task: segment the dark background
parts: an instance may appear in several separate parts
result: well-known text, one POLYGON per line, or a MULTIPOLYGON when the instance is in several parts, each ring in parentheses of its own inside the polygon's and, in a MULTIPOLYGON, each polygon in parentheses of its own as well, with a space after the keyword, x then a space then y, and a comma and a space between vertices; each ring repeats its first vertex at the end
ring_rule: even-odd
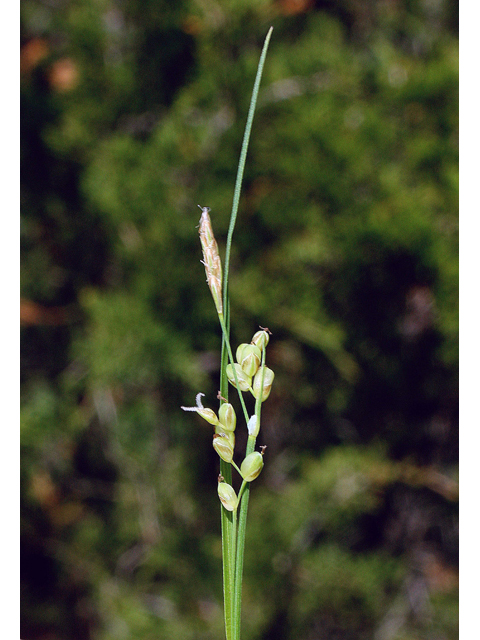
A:
MULTIPOLYGON (((211 640, 223 637, 219 501, 216 494, 218 459, 211 446, 211 427, 197 416, 180 411, 202 390, 206 406, 217 407, 220 330, 200 259, 197 204, 208 205, 223 256, 242 136, 261 46, 270 24, 274 29, 254 123, 232 256, 232 343, 248 342, 259 325, 270 327, 269 365, 277 374, 271 396, 265 404, 259 444, 266 444, 265 468, 252 487, 246 549, 242 640, 453 640, 458 637, 458 220, 458 5, 449 0, 319 1, 23 0, 21 21, 22 297, 21 639, 26 640, 211 640)), ((239 463, 246 432, 239 414, 236 458, 239 463)))

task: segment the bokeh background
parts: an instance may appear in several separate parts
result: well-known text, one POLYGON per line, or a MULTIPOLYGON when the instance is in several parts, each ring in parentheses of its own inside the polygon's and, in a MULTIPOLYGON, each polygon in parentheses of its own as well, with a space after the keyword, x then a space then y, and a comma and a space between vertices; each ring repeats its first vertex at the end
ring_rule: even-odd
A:
MULTIPOLYGON (((240 146, 260 50, 270 24, 274 28, 255 119, 233 249, 231 281, 233 344, 248 341, 260 325, 271 328, 268 360, 277 377, 265 409, 260 443, 268 446, 264 471, 252 487, 247 535, 242 639, 250 640, 453 640, 458 637, 458 358, 457 354, 458 66, 458 5, 452 0, 23 0, 21 21, 22 299, 21 639, 26 640, 215 640, 223 637, 219 501, 216 494, 218 459, 211 446, 211 427, 195 415, 180 411, 202 390, 207 406, 217 406, 220 331, 200 260, 197 204, 210 206, 220 249, 224 248, 240 146)), ((237 428, 238 452, 245 441, 245 429, 237 428)))

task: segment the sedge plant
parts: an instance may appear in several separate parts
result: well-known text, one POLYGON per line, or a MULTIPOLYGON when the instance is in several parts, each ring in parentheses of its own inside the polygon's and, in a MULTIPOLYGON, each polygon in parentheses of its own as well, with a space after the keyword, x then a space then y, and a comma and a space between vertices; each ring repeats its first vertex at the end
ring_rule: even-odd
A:
POLYGON ((240 629, 243 564, 250 485, 262 471, 265 446, 260 447, 260 451, 256 451, 256 440, 260 430, 262 402, 268 398, 274 378, 274 372, 266 366, 266 350, 270 335, 269 329, 261 327, 253 336, 250 343, 242 343, 236 350, 234 357, 229 338, 230 324, 228 282, 231 245, 238 209, 247 151, 263 68, 272 31, 270 27, 265 40, 258 67, 242 144, 237 173, 223 269, 209 214, 211 208, 198 205, 202 211, 200 221, 199 232, 207 281, 215 304, 222 333, 222 348, 218 413, 202 405, 202 393, 197 393, 195 407, 182 407, 183 410, 196 412, 214 427, 213 446, 220 459, 220 472, 218 478, 218 495, 221 505, 221 520, 224 608, 226 640, 240 640, 240 629), (236 411, 228 399, 229 384, 237 390, 248 433, 246 449, 239 467, 234 459, 235 449, 236 411), (243 394, 252 394, 255 399, 255 408, 253 414, 249 415, 243 394), (238 475, 239 493, 234 490, 233 472, 238 475))

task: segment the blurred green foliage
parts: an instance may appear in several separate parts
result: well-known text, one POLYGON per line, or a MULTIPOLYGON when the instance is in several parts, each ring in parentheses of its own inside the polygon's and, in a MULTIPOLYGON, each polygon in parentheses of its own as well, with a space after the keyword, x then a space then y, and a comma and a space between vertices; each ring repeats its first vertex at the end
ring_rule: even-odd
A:
POLYGON ((197 204, 210 206, 217 240, 224 247, 240 145, 261 45, 271 23, 274 27, 253 130, 232 256, 231 285, 233 343, 247 342, 260 325, 270 327, 269 364, 277 375, 265 409, 260 443, 268 445, 265 469, 253 488, 247 536, 244 593, 244 638, 271 640, 453 640, 458 637, 457 445, 458 361, 458 61, 457 4, 450 0, 366 3, 289 0, 206 2, 151 0, 65 0, 59 3, 22 1, 22 355, 22 635, 23 640, 220 639, 223 633, 219 507, 216 491, 218 464, 207 425, 178 409, 202 390, 207 406, 215 407, 221 335, 200 260, 197 204))

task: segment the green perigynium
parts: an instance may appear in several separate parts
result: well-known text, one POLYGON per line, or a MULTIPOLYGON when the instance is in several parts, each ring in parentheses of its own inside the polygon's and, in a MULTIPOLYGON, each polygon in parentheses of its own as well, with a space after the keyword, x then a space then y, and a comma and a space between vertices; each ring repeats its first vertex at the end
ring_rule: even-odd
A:
POLYGON ((235 431, 236 425, 236 415, 233 406, 229 403, 223 403, 220 407, 218 414, 219 423, 223 427, 225 431, 235 431))
POLYGON ((264 329, 261 330, 256 332, 253 337, 251 343, 258 346, 261 350, 266 349, 264 348, 268 345, 269 339, 269 333, 264 329))
POLYGON ((237 361, 240 365, 245 374, 250 377, 254 376, 260 366, 261 362, 261 351, 259 347, 253 344, 249 344, 244 346, 240 353, 240 359, 238 356, 238 349, 237 352, 237 361))
POLYGON ((236 361, 241 364, 242 354, 244 348, 249 346, 248 343, 242 343, 237 347, 236 352, 236 361))
POLYGON ((237 508, 238 504, 238 499, 236 494, 232 486, 227 483, 223 482, 219 482, 217 490, 218 492, 219 498, 223 506, 229 511, 233 511, 237 508))
POLYGON ((275 373, 269 368, 265 366, 261 366, 255 375, 253 382, 252 392, 256 399, 261 396, 263 402, 269 397, 273 382, 275 373))
POLYGON ((233 458, 234 449, 230 441, 226 436, 226 434, 215 434, 213 440, 213 446, 215 450, 221 459, 228 463, 231 463, 233 458))
POLYGON ((215 440, 215 435, 220 436, 226 439, 230 444, 233 449, 235 445, 235 435, 233 431, 230 431, 226 430, 222 424, 218 424, 215 428, 215 433, 214 438, 215 440))
POLYGON ((230 383, 237 388, 237 380, 238 382, 238 388, 242 391, 249 391, 251 388, 252 380, 251 376, 247 375, 243 370, 239 363, 235 363, 227 365, 226 370, 226 374, 230 383))
POLYGON ((241 470, 242 476, 246 482, 250 482, 254 480, 260 474, 262 470, 264 465, 263 458, 263 454, 259 452, 255 451, 247 455, 241 465, 241 470))

